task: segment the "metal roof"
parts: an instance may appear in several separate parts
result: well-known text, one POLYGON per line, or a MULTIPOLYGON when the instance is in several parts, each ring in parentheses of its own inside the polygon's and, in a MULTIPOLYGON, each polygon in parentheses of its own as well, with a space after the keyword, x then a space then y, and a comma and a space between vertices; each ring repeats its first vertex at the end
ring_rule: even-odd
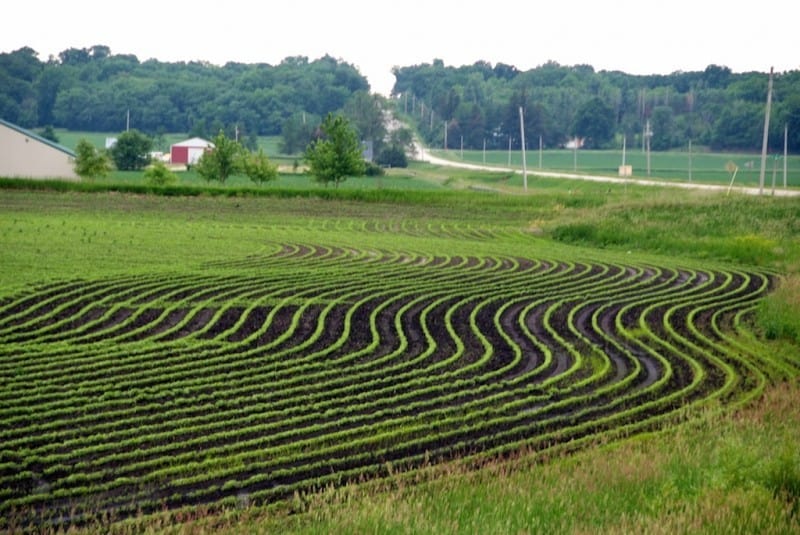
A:
POLYGON ((171 145, 174 147, 204 147, 202 148, 210 147, 214 147, 213 143, 204 139, 196 137, 171 145))

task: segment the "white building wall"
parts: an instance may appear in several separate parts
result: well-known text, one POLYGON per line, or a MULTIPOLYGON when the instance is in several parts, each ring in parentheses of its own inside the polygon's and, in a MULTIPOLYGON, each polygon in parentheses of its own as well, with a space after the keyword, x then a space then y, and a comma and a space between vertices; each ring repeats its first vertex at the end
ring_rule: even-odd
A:
POLYGON ((80 180, 74 171, 72 158, 66 153, 37 139, 4 124, 0 123, 0 177, 42 179, 54 178, 74 180, 80 180))

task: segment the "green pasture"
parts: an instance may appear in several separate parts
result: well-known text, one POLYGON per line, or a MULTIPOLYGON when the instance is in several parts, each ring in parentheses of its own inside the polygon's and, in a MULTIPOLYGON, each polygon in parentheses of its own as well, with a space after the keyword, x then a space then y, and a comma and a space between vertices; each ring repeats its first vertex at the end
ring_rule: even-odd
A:
MULTIPOLYGON (((690 182, 729 184, 733 176, 728 170, 730 162, 739 169, 733 184, 739 186, 756 186, 759 182, 761 159, 759 154, 694 152, 690 155, 688 151, 651 152, 650 175, 647 174, 646 155, 639 149, 629 150, 625 154, 626 164, 632 166, 633 178, 654 178, 690 182)), ((575 151, 563 149, 541 151, 541 168, 539 150, 529 150, 526 154, 526 164, 530 174, 539 170, 601 175, 617 177, 619 167, 622 163, 622 150, 583 150, 575 151)), ((455 160, 501 167, 511 167, 518 170, 522 169, 522 159, 520 151, 512 151, 509 156, 508 151, 487 151, 484 157, 483 151, 463 151, 450 149, 449 151, 437 150, 431 151, 437 156, 455 160)), ((783 187, 783 155, 770 154, 767 161, 764 185, 771 188, 774 169, 777 187, 783 187)), ((800 156, 789 155, 787 165, 787 186, 800 188, 800 156)))

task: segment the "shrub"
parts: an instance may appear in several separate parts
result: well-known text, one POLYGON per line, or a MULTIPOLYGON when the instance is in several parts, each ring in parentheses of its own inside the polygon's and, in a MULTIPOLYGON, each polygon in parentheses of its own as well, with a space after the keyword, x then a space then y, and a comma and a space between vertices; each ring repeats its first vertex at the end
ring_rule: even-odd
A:
POLYGON ((374 177, 377 176, 383 176, 385 173, 383 168, 379 165, 373 162, 366 162, 366 166, 365 172, 366 176, 374 177))
POLYGON ((167 186, 177 184, 178 180, 179 180, 176 174, 169 170, 164 163, 160 161, 156 161, 151 166, 146 169, 144 174, 147 184, 153 186, 167 186))

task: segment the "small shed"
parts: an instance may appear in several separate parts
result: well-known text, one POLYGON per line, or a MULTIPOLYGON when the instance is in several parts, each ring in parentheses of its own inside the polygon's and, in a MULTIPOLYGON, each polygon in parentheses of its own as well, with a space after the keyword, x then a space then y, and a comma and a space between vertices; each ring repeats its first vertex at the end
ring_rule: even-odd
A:
POLYGON ((67 148, 44 138, 30 131, 1 119, 0 120, 0 177, 35 179, 55 179, 80 180, 74 169, 75 153, 67 148))
POLYGON ((205 151, 214 148, 214 144, 204 139, 196 137, 171 145, 170 158, 171 164, 184 164, 188 165, 197 163, 197 162, 205 151))

